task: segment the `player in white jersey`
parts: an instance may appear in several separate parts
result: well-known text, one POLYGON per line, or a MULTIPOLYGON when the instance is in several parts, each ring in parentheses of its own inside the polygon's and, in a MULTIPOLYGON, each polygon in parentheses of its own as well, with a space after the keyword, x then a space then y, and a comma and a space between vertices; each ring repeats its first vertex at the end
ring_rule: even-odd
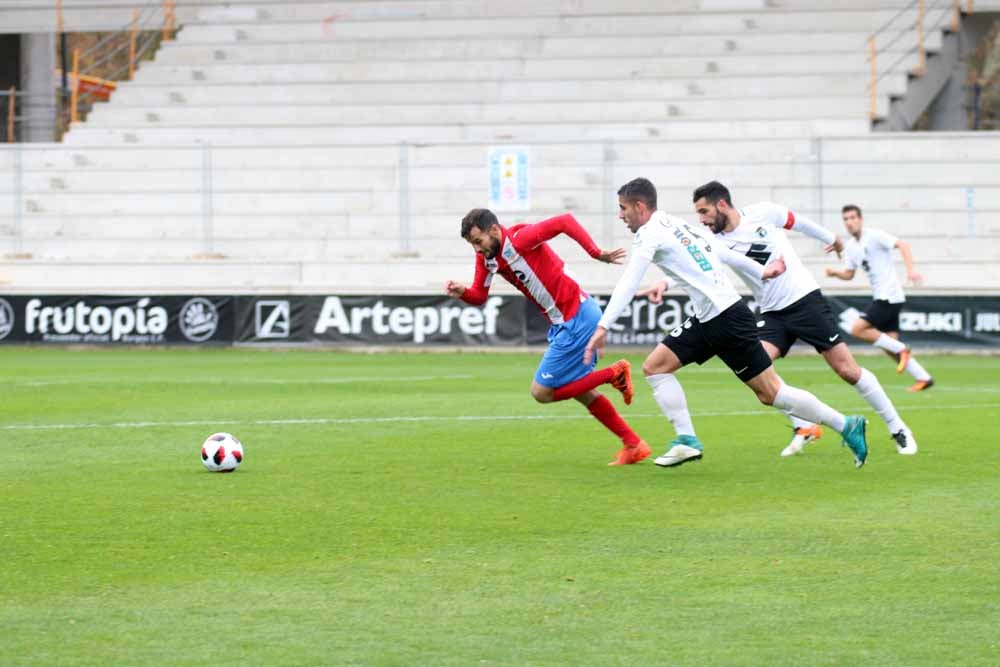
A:
MULTIPOLYGON (((701 223, 710 228, 716 238, 734 251, 763 264, 775 256, 782 256, 787 268, 784 274, 766 283, 737 266, 733 268, 752 291, 759 309, 758 335, 771 360, 785 356, 797 338, 812 345, 843 380, 852 385, 884 420, 900 454, 916 454, 917 446, 911 431, 902 420, 874 374, 859 366, 841 336, 837 322, 816 281, 802 264, 783 230, 795 230, 822 241, 829 251, 841 251, 842 244, 833 233, 777 204, 765 202, 738 208, 733 206, 729 190, 719 182, 712 181, 696 189, 693 194, 693 202, 701 223)), ((782 457, 800 453, 806 443, 819 437, 823 433, 815 423, 809 423, 789 414, 795 433, 792 441, 782 452, 782 457)))
POLYGON ((916 381, 907 391, 914 392, 925 390, 934 384, 932 377, 914 358, 909 347, 899 340, 899 314, 906 299, 893 264, 893 249, 898 248, 902 257, 908 280, 915 285, 922 283, 922 276, 915 271, 909 243, 883 231, 864 227, 861 208, 849 203, 842 208, 842 218, 849 235, 844 252, 845 266, 840 269, 826 269, 826 275, 848 281, 853 279, 858 268, 863 269, 867 275, 873 292, 873 301, 852 326, 851 335, 866 341, 883 350, 897 361, 897 373, 908 372, 916 381))
POLYGON ((783 384, 756 335, 756 320, 722 269, 722 262, 764 281, 781 273, 785 267, 778 256, 766 267, 709 239, 702 230, 657 210, 657 191, 649 180, 639 177, 619 188, 619 217, 635 236, 628 266, 619 281, 586 348, 584 362, 588 364, 593 353, 603 349, 608 329, 633 297, 647 268, 653 263, 684 288, 691 299, 696 314, 668 334, 646 358, 642 368, 658 405, 677 431, 665 454, 654 461, 660 466, 671 467, 702 458, 704 448, 695 433, 683 390, 673 373, 691 362, 702 364, 716 355, 755 393, 760 402, 794 414, 803 419, 823 423, 839 431, 854 455, 857 468, 864 464, 868 453, 863 416, 846 417, 808 392, 783 384))

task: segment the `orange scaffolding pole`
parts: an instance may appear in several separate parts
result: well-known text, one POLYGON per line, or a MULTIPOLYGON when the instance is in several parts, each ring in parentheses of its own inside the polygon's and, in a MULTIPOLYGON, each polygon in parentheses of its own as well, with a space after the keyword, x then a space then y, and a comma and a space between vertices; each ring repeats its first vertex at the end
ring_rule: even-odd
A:
POLYGON ((79 120, 78 111, 79 81, 79 49, 75 48, 73 52, 73 84, 71 87, 71 123, 75 123, 79 120))
POLYGON ((175 0, 164 0, 163 5, 163 9, 164 23, 162 33, 162 40, 165 41, 173 40, 176 26, 175 0))
POLYGON ((139 10, 135 9, 133 10, 130 34, 129 51, 129 67, 128 65, 129 80, 133 79, 134 75, 137 43, 139 10))

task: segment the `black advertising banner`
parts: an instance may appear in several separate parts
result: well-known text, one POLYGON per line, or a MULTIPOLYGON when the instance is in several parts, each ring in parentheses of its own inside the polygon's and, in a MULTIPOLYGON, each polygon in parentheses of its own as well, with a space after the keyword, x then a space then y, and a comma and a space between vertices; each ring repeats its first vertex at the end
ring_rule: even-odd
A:
MULTIPOLYGON (((1000 346, 1000 296, 911 296, 903 305, 900 315, 900 336, 904 341, 937 346, 1000 346)), ((828 300, 839 318, 842 330, 849 331, 851 322, 871 303, 869 298, 857 296, 828 296, 828 300)))
MULTIPOLYGON (((903 305, 900 316, 900 337, 907 342, 919 345, 955 347, 1000 347, 1000 296, 911 296, 903 305)), ((634 345, 653 346, 663 337, 664 333, 678 326, 692 314, 690 302, 686 297, 667 296, 658 306, 643 299, 634 300, 608 333, 607 342, 613 345, 634 345)), ((826 296, 841 328, 845 333, 849 333, 852 324, 871 303, 870 296, 826 296)), ((844 340, 850 344, 867 345, 863 341, 846 336, 844 340)), ((597 298, 603 308, 608 298, 597 298)), ((755 310, 755 303, 748 299, 748 306, 755 310)))
POLYGON ((308 342, 355 345, 422 345, 426 344, 475 345, 521 345, 526 339, 525 300, 519 296, 490 296, 483 306, 472 306, 446 296, 391 296, 284 295, 280 296, 246 296, 237 298, 235 342, 244 343, 308 342))
MULTIPOLYGON (((0 295, 0 343, 128 345, 227 344, 310 344, 379 346, 466 345, 520 346, 545 344, 548 324, 534 306, 520 295, 493 295, 479 308, 442 295, 397 296, 387 295, 280 295, 178 296, 0 295)), ((912 296, 904 305, 900 320, 902 338, 917 345, 981 348, 1000 347, 1000 296, 912 296)), ((688 297, 667 296, 659 305, 640 298, 629 305, 609 332, 608 345, 650 348, 692 314, 688 297)), ((864 296, 828 296, 844 332, 870 301, 864 296)), ((603 308, 608 297, 596 297, 603 308)))
POLYGON ((231 344, 233 337, 232 296, 171 296, 12 295, 0 297, 0 343, 34 343, 104 345, 231 344))

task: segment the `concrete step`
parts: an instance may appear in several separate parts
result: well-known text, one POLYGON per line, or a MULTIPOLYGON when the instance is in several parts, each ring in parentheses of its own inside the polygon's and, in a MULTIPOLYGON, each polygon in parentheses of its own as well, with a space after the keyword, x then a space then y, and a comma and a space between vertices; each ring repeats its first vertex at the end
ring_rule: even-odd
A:
MULTIPOLYGON (((114 95, 113 106, 117 108, 136 107, 183 107, 224 103, 232 105, 261 106, 296 104, 368 104, 421 103, 431 99, 438 103, 474 102, 485 103, 547 101, 608 101, 608 91, 613 89, 621 99, 678 99, 787 98, 784 103, 793 103, 803 98, 852 96, 863 97, 868 81, 867 74, 774 76, 758 75, 713 78, 711 83, 685 79, 620 80, 606 79, 521 81, 517 80, 489 80, 450 82, 446 87, 437 82, 353 82, 322 84, 258 84, 253 86, 221 84, 147 84, 137 81, 121 83, 114 95)), ((906 74, 900 73, 880 81, 880 88, 886 95, 906 93, 906 74)))
MULTIPOLYGON (((238 19, 250 10, 258 21, 323 21, 333 17, 356 20, 441 18, 518 17, 655 14, 662 13, 666 7, 661 0, 509 0, 503 3, 455 0, 390 0, 355 2, 325 2, 288 0, 284 2, 242 2, 234 11, 211 8, 200 13, 200 20, 209 24, 238 19)), ((672 0, 668 8, 671 13, 730 13, 736 11, 746 14, 806 11, 900 9, 913 5, 910 0, 842 0, 834 5, 828 0, 672 0)))
MULTIPOLYGON (((459 240, 459 222, 467 209, 438 209, 432 212, 411 211, 406 223, 401 222, 399 212, 285 213, 227 215, 202 211, 181 215, 157 209, 141 214, 89 213, 85 216, 74 214, 23 213, 20 219, 21 238, 102 239, 176 239, 212 237, 257 240, 292 238, 301 239, 329 239, 412 238, 435 239, 451 242, 459 240)), ((889 211, 865 208, 867 224, 908 240, 927 240, 932 244, 926 248, 932 258, 936 252, 933 244, 947 242, 951 239, 972 239, 972 250, 978 253, 994 253, 993 245, 1000 241, 1000 209, 980 209, 971 221, 965 209, 911 211, 889 211)), ((628 244, 632 241, 627 231, 614 216, 614 211, 608 205, 604 209, 573 208, 573 212, 595 238, 604 243, 628 244)), ((840 222, 839 206, 821 213, 804 203, 781 202, 792 207, 798 216, 820 222, 840 236, 847 235, 840 222)), ((517 219, 540 220, 565 212, 562 208, 536 209, 515 215, 500 211, 501 219, 506 225, 517 219)), ((689 205, 684 206, 682 193, 665 190, 664 195, 677 204, 662 209, 694 222, 696 218, 689 205)), ((18 222, 10 213, 0 216, 0 238, 14 239, 17 234, 18 222)), ((760 201, 759 196, 742 200, 746 202, 760 201)))
MULTIPOLYGON (((266 41, 296 42, 317 40, 366 39, 388 40, 411 39, 415 33, 414 25, 419 25, 419 34, 425 39, 460 37, 469 38, 481 37, 494 38, 540 35, 556 37, 583 36, 661 37, 684 34, 778 33, 785 32, 825 33, 830 32, 872 32, 899 13, 891 10, 874 10, 778 12, 691 12, 687 13, 631 15, 615 13, 603 16, 536 16, 500 17, 487 15, 450 19, 425 18, 416 23, 413 18, 396 20, 385 18, 378 20, 353 19, 349 16, 337 16, 329 20, 309 20, 293 22, 235 22, 224 24, 189 24, 178 37, 184 44, 266 41)), ((950 11, 950 7, 928 11, 927 25, 935 25, 940 14, 950 11)))
MULTIPOLYGON (((836 164, 873 162, 892 170, 906 169, 910 163, 933 164, 966 163, 979 170, 974 181, 981 181, 983 165, 1000 153, 1000 133, 940 133, 934 132, 810 138, 728 138, 724 140, 656 140, 622 141, 606 144, 594 142, 538 143, 529 146, 533 164, 585 166, 603 165, 607 161, 634 165, 670 163, 687 164, 713 161, 709 156, 725 153, 728 161, 764 164, 775 162, 819 163, 837 169, 836 164)), ((296 168, 335 167, 347 164, 361 166, 397 166, 400 148, 393 145, 342 145, 332 144, 255 146, 251 143, 245 146, 220 145, 122 146, 76 146, 60 144, 0 144, 0 173, 13 169, 17 153, 24 171, 80 171, 110 169, 156 170, 161 169, 203 169, 206 150, 214 168, 296 168)), ((465 143, 440 145, 409 145, 407 151, 410 168, 426 166, 483 166, 489 143, 465 143)))
POLYGON ((453 126, 383 126, 214 128, 146 128, 122 129, 88 128, 86 124, 75 125, 63 140, 65 144, 72 147, 87 146, 171 145, 203 143, 215 146, 284 145, 311 146, 329 144, 353 145, 396 144, 403 142, 439 144, 462 143, 502 143, 570 141, 599 141, 682 140, 733 138, 795 138, 861 134, 869 130, 869 122, 864 119, 749 121, 703 121, 680 119, 667 123, 588 124, 528 124, 453 126))
MULTIPOLYGON (((784 187, 813 188, 822 176, 827 187, 854 187, 867 189, 898 186, 950 188, 965 195, 963 189, 972 182, 981 190, 1000 188, 1000 173, 983 170, 989 163, 919 163, 900 165, 890 169, 879 163, 847 164, 821 164, 811 161, 786 161, 770 163, 631 163, 625 154, 613 163, 575 166, 539 164, 531 169, 534 190, 576 190, 628 181, 637 172, 659 184, 690 184, 691 188, 713 178, 741 187, 767 187, 779 182, 784 187)), ((72 196, 76 193, 157 193, 210 192, 217 193, 264 192, 329 192, 363 190, 388 194, 398 192, 401 182, 399 165, 364 166, 347 163, 339 167, 249 167, 200 169, 159 169, 152 173, 132 170, 27 171, 21 176, 20 191, 26 195, 72 196)), ((485 190, 488 178, 485 160, 474 169, 464 166, 426 166, 407 168, 405 180, 410 191, 485 190)), ((12 188, 2 187, 0 192, 13 192, 12 188)))
MULTIPOLYGON (((194 186, 188 191, 134 191, 30 192, 18 197, 9 192, 0 192, 1 219, 12 219, 19 213, 27 220, 32 216, 86 215, 202 215, 208 210, 214 215, 340 215, 399 214, 401 199, 395 190, 376 191, 370 188, 344 189, 263 190, 252 187, 242 189, 203 191, 194 186)), ((911 188, 872 186, 823 189, 822 201, 826 207, 822 221, 836 229, 840 226, 839 206, 852 202, 874 212, 895 211, 948 216, 962 231, 969 227, 968 199, 963 187, 922 185, 911 188)), ((598 177, 589 185, 581 184, 576 187, 538 186, 531 191, 532 206, 539 211, 569 210, 600 214, 613 221, 616 211, 614 189, 637 172, 619 174, 606 188, 598 177)), ((448 214, 459 217, 471 208, 484 205, 486 190, 484 178, 482 184, 456 187, 444 180, 415 183, 405 203, 412 215, 448 214)), ((778 201, 801 211, 816 211, 818 194, 814 184, 795 185, 760 182, 746 184, 728 179, 737 205, 760 200, 778 201)), ((687 178, 657 182, 671 184, 660 187, 660 208, 676 214, 689 215, 692 189, 708 179, 709 171, 704 171, 701 179, 687 178)), ((992 223, 992 213, 1000 209, 1000 187, 994 186, 975 189, 973 227, 987 229, 992 223)))
POLYGON ((929 163, 966 161, 973 162, 995 161, 1000 152, 1000 132, 927 132, 883 133, 879 132, 863 137, 840 137, 824 140, 820 145, 824 162, 856 162, 869 161, 892 164, 892 168, 911 162, 929 163))
MULTIPOLYGON (((137 72, 137 81, 143 84, 169 84, 180 86, 188 84, 273 84, 395 81, 399 82, 506 80, 669 79, 692 78, 707 87, 715 77, 799 75, 864 75, 868 70, 865 52, 832 54, 802 53, 792 59, 761 55, 692 56, 669 58, 620 57, 527 59, 523 58, 414 60, 351 62, 321 62, 290 64, 263 64, 250 67, 241 64, 161 65, 155 62, 144 64, 137 72)), ((907 71, 917 64, 916 53, 901 58, 900 71, 907 71)))
MULTIPOLYGON (((699 35, 678 35, 662 40, 623 40, 618 36, 595 37, 591 36, 556 37, 541 35, 523 37, 443 38, 426 38, 419 32, 406 38, 387 40, 321 39, 305 41, 194 43, 188 42, 168 44, 157 53, 155 60, 158 65, 201 65, 223 63, 251 65, 343 61, 478 59, 486 52, 495 58, 574 58, 638 56, 650 58, 681 57, 696 53, 701 56, 824 53, 864 53, 868 47, 869 32, 817 32, 751 33, 740 31, 729 34, 714 34, 710 41, 699 35)), ((878 35, 876 45, 888 47, 883 57, 902 53, 917 46, 916 31, 889 30, 878 35)), ((941 45, 941 32, 932 32, 927 35, 926 48, 935 52, 941 45)))
MULTIPOLYGON (((140 8, 139 25, 146 29, 159 30, 163 23, 161 3, 144 2, 133 0, 63 0, 63 24, 65 32, 126 31, 131 24, 133 9, 140 8)), ((57 5, 54 0, 5 0, 0 15, 0 34, 41 33, 56 33, 58 22, 57 5)), ((194 21, 198 13, 198 6, 224 0, 177 0, 176 5, 176 16, 178 25, 194 21)))
MULTIPOLYGON (((229 259, 203 260, 83 262, 21 259, 6 261, 3 267, 6 293, 72 292, 113 293, 157 292, 174 293, 219 293, 248 291, 358 293, 440 293, 446 281, 450 279, 468 282, 472 275, 472 260, 427 258, 359 261, 317 262, 282 261, 264 262, 229 259)), ((924 292, 971 291, 997 291, 1000 281, 988 270, 988 264, 946 262, 921 264, 926 284, 924 292)), ((572 266, 574 271, 589 291, 609 295, 620 275, 621 268, 592 262, 572 266)), ((820 278, 821 288, 832 293, 865 293, 865 287, 859 283, 847 288, 841 280, 838 285, 826 278, 820 278)), ((509 295, 513 291, 501 279, 490 292, 509 295)), ((644 281, 651 284, 656 278, 651 272, 644 281)), ((822 274, 822 267, 817 267, 816 274, 822 274)))
MULTIPOLYGON (((114 105, 101 106, 85 123, 89 128, 184 127, 222 127, 249 126, 253 127, 363 125, 484 125, 561 122, 579 124, 629 122, 651 122, 686 118, 702 120, 864 119, 869 104, 862 96, 806 98, 782 104, 770 99, 753 98, 741 100, 738 105, 728 105, 717 100, 656 100, 601 102, 539 102, 483 104, 452 104, 314 105, 292 104, 284 106, 209 106, 134 108, 121 108, 114 105)), ((888 112, 887 102, 880 106, 888 112)))

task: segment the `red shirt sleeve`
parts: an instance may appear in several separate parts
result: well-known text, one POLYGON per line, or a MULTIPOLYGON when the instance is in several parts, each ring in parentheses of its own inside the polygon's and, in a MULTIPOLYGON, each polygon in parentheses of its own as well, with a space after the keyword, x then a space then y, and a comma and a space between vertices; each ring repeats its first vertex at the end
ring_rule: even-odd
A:
POLYGON ((476 263, 475 274, 472 285, 466 288, 461 297, 462 301, 476 306, 485 304, 488 296, 489 287, 486 283, 489 273, 485 265, 485 261, 482 255, 476 253, 476 263))
POLYGON ((571 214, 564 214, 524 227, 516 232, 516 236, 519 246, 533 248, 549 240, 562 233, 568 235, 574 240, 592 257, 597 258, 602 252, 589 234, 571 214))

